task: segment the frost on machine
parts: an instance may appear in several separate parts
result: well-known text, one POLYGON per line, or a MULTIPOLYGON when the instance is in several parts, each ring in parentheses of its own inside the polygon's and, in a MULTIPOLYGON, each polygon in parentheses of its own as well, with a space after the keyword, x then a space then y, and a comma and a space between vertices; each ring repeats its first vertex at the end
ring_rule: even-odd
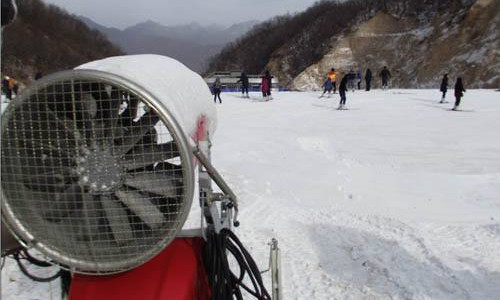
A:
MULTIPOLYGON (((110 58, 82 65, 76 69, 48 76, 26 89, 8 108, 2 117, 2 220, 23 247, 5 252, 18 260, 25 259, 41 265, 49 265, 31 256, 31 249, 41 253, 50 264, 58 264, 62 270, 59 274, 73 274, 68 299, 230 299, 252 296, 258 299, 271 299, 262 279, 260 269, 231 229, 238 224, 238 202, 236 196, 210 162, 210 140, 216 128, 216 113, 203 79, 173 59, 155 55, 139 55, 110 58), (183 229, 194 199, 195 186, 198 190, 202 216, 199 229, 183 229), (216 194, 212 189, 213 181, 222 192, 216 194), (232 268, 228 261, 235 261, 237 266, 232 268)), ((278 244, 274 240, 271 246, 272 300, 281 298, 278 244)), ((36 280, 52 279, 33 276, 23 268, 24 272, 36 280)))

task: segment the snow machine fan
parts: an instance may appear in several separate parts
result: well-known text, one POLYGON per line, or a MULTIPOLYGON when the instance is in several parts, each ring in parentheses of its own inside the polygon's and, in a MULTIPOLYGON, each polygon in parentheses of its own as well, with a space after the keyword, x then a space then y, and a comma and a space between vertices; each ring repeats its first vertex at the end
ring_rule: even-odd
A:
POLYGON ((194 171, 192 150, 185 132, 160 95, 128 78, 101 70, 77 69, 55 74, 42 79, 26 90, 10 105, 2 117, 1 160, 2 214, 8 226, 27 248, 34 248, 67 269, 84 274, 111 274, 131 269, 147 261, 164 249, 182 228, 190 209, 194 190, 194 171))

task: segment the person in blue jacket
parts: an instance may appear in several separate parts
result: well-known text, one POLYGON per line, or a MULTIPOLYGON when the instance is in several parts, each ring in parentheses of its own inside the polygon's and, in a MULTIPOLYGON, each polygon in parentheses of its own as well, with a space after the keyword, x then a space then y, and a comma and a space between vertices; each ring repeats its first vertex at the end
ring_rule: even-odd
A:
POLYGON ((363 78, 362 73, 359 69, 357 72, 357 86, 358 90, 361 90, 362 76, 363 78))
POLYGON ((330 97, 330 95, 332 92, 333 88, 333 84, 330 78, 328 76, 327 78, 323 85, 324 89, 324 91, 322 95, 319 97, 322 98, 328 91, 328 97, 330 97))
POLYGON ((348 72, 347 77, 347 85, 348 89, 351 89, 354 93, 355 89, 355 83, 354 83, 356 78, 356 74, 352 69, 348 72))

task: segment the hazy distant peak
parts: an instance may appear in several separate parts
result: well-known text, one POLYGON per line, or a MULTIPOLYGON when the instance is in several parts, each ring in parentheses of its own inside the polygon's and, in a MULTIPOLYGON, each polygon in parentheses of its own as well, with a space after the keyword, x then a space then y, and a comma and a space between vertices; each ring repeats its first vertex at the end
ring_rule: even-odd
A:
POLYGON ((165 26, 151 20, 147 20, 147 21, 140 22, 132 26, 130 26, 124 29, 124 31, 141 31, 145 33, 148 33, 148 31, 154 32, 155 31, 159 31, 168 30, 168 27, 165 26))
POLYGON ((113 42, 121 47, 128 54, 153 53, 174 57, 197 71, 202 71, 205 67, 206 60, 211 56, 215 54, 222 49, 224 45, 238 38, 243 35, 255 25, 258 21, 247 21, 229 26, 225 26, 215 23, 208 25, 202 25, 197 22, 193 22, 185 24, 172 26, 166 26, 152 20, 147 20, 128 27, 123 30, 116 29, 103 26, 86 17, 78 16, 88 27, 102 32, 113 42))

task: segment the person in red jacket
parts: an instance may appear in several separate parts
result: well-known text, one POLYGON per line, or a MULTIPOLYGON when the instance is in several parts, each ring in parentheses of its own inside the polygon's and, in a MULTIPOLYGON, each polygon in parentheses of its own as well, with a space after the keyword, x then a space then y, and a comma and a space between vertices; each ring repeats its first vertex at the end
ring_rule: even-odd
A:
POLYGON ((271 96, 272 80, 273 77, 271 76, 269 71, 266 71, 264 76, 261 79, 261 88, 263 96, 265 101, 267 101, 271 100, 271 96))

